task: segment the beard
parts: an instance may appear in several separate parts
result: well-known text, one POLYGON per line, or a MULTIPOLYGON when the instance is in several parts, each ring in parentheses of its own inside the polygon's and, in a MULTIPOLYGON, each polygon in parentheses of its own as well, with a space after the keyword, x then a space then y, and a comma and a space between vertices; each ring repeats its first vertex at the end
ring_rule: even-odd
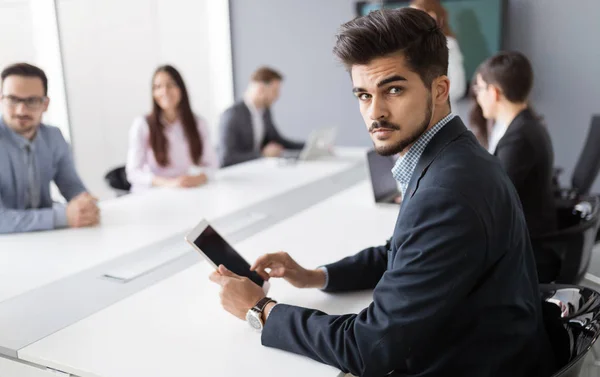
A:
POLYGON ((15 117, 12 121, 6 122, 11 129, 18 134, 22 135, 26 135, 32 132, 38 127, 39 121, 37 122, 31 117, 15 117), (22 120, 27 120, 26 124, 23 125, 19 122, 22 120))
MULTIPOLYGON (((424 119, 416 129, 409 135, 405 138, 392 145, 382 146, 378 146, 374 144, 375 149, 378 154, 384 156, 391 156, 402 152, 410 145, 411 145, 419 139, 423 133, 425 133, 429 125, 433 112, 433 107, 431 94, 428 95, 428 105, 424 115, 424 119)), ((375 121, 370 128, 370 131, 377 128, 388 128, 397 130, 401 130, 400 126, 392 124, 386 121, 375 121)))

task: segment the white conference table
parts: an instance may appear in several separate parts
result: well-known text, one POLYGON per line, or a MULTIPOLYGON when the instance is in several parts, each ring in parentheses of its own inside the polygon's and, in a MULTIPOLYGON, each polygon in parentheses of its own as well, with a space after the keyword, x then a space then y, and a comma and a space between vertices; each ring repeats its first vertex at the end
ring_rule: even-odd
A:
MULTIPOLYGON (((220 308, 218 287, 207 280, 212 268, 206 263, 200 262, 181 272, 94 314, 19 351, 19 359, 46 366, 82 377, 239 376, 264 375, 297 376, 337 376, 338 370, 307 358, 260 346, 260 335, 251 330, 246 323, 235 318, 220 308)), ((379 207, 372 204, 370 185, 366 180, 348 189, 236 244, 236 249, 250 261, 264 253, 283 249, 291 254, 298 262, 307 267, 313 267, 329 263, 356 252, 365 247, 383 244, 392 233, 398 211, 396 206, 379 207)), ((357 313, 371 303, 371 292, 332 295, 316 290, 298 290, 281 280, 274 280, 272 284, 270 296, 284 303, 316 308, 332 314, 357 313)))
POLYGON ((364 155, 364 148, 340 149, 340 156, 325 160, 303 162, 293 165, 284 165, 268 158, 238 165, 218 171, 214 180, 206 185, 196 189, 153 189, 147 192, 101 202, 102 224, 93 228, 71 229, 0 236, 0 302, 2 302, 70 275, 74 274, 190 229, 202 218, 215 219, 243 209, 257 203, 350 168, 364 155))

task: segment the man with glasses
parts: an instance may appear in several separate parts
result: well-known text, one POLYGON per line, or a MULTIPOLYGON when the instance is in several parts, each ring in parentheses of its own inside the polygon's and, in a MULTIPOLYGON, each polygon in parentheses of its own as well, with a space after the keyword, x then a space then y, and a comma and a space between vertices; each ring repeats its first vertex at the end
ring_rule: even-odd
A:
POLYGON ((0 152, 0 234, 54 229, 68 227, 82 227, 96 225, 99 221, 99 210, 95 200, 87 191, 75 169, 69 146, 58 129, 41 123, 42 115, 47 109, 49 104, 47 76, 40 68, 24 63, 18 63, 5 68, 0 75, 1 83, 0 152), (50 181, 55 182, 61 193, 69 201, 66 205, 53 202, 50 193, 50 181))

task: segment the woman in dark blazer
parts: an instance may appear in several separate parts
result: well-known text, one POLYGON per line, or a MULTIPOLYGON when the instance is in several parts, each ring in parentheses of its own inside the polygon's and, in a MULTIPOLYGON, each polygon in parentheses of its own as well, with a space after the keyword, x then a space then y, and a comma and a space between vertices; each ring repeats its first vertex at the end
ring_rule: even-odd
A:
POLYGON ((551 250, 543 250, 536 245, 536 237, 555 231, 557 227, 557 222, 552 180, 554 160, 554 154, 550 136, 540 117, 531 109, 528 99, 533 83, 533 71, 530 63, 525 56, 517 52, 502 52, 490 58, 480 65, 476 74, 476 83, 473 88, 478 102, 486 119, 491 119, 496 122, 488 140, 488 150, 497 157, 509 176, 519 195, 534 248, 540 282, 554 281, 561 263, 551 250))

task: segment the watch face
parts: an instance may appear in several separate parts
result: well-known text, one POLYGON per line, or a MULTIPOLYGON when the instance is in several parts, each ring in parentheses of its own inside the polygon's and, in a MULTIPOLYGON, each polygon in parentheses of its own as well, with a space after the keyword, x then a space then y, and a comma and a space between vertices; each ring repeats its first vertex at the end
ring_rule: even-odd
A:
POLYGON ((262 330, 263 325, 259 318, 260 314, 252 310, 249 310, 246 316, 246 319, 250 326, 254 329, 259 331, 262 330))

